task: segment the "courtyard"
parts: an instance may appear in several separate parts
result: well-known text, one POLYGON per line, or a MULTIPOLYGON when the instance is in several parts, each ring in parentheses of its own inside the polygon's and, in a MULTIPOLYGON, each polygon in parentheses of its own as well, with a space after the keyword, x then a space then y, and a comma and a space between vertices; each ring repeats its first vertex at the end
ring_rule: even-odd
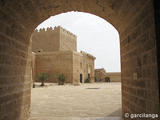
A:
POLYGON ((42 87, 39 87, 40 83, 36 83, 36 88, 32 88, 31 99, 31 116, 30 120, 120 120, 121 114, 121 83, 119 82, 112 82, 110 83, 88 83, 82 84, 79 86, 74 86, 70 84, 67 84, 63 86, 59 86, 55 83, 46 83, 46 86, 42 87))

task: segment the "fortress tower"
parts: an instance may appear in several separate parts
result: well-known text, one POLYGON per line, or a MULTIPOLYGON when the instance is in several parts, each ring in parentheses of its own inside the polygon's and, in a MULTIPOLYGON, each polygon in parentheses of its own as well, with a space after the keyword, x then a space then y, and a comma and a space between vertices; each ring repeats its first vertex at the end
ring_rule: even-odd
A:
POLYGON ((59 26, 54 28, 54 30, 51 28, 47 28, 47 30, 43 29, 37 30, 36 29, 32 35, 32 52, 35 52, 34 57, 35 58, 33 62, 34 63, 33 68, 33 77, 36 81, 40 81, 34 77, 40 74, 40 73, 47 72, 50 76, 50 78, 45 82, 58 82, 57 77, 57 75, 62 73, 65 75, 66 79, 65 83, 71 83, 77 85, 81 83, 84 83, 87 78, 89 78, 93 83, 94 81, 94 63, 95 57, 85 52, 80 52, 82 53, 77 52, 77 39, 76 35, 75 35, 63 28, 59 26))
POLYGON ((35 52, 45 52, 62 51, 77 51, 77 36, 65 29, 59 26, 53 29, 51 28, 47 28, 47 30, 43 29, 37 30, 36 29, 32 35, 32 51, 35 52))

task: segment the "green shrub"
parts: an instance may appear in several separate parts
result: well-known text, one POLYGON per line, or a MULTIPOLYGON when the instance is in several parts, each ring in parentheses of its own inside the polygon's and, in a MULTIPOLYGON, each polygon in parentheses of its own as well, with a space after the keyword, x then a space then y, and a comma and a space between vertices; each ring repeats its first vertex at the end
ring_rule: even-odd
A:
POLYGON ((59 86, 60 85, 64 85, 64 83, 66 79, 65 75, 63 74, 58 74, 57 77, 59 86))
POLYGON ((91 79, 90 78, 86 78, 85 81, 85 83, 90 83, 91 79))
POLYGON ((37 79, 41 81, 41 86, 44 86, 44 82, 49 78, 49 74, 47 73, 40 73, 37 77, 39 78, 37 79))

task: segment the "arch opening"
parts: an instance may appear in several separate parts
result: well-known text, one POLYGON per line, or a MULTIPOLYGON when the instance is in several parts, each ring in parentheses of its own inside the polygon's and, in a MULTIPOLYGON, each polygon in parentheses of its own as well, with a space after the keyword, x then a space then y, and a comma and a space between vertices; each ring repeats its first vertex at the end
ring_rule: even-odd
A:
POLYGON ((46 85, 51 86, 46 89, 42 87, 43 92, 39 88, 39 84, 37 78, 34 78, 37 89, 33 89, 32 98, 32 104, 31 119, 40 116, 44 119, 52 113, 53 120, 55 116, 70 117, 79 117, 112 117, 116 119, 120 119, 121 115, 121 85, 120 66, 120 59, 119 38, 118 33, 115 28, 103 19, 94 15, 89 14, 80 12, 68 12, 51 17, 38 26, 35 31, 32 35, 32 52, 34 52, 35 60, 35 71, 34 76, 38 76, 40 74, 44 72, 48 73, 51 77, 46 81, 46 85), (58 84, 57 75, 63 73, 66 77, 65 85, 59 89, 56 85, 58 84), (48 93, 48 102, 49 103, 39 104, 39 102, 47 100, 44 96, 48 93), (60 97, 62 92, 66 95, 62 97, 66 99, 65 103, 60 97), (74 85, 80 85, 77 87, 69 87, 67 83, 70 83, 74 85), (52 111, 52 107, 47 108, 48 105, 53 106, 55 110, 59 110, 59 112, 52 111), (67 110, 62 109, 62 104, 63 104, 68 111, 67 113, 61 114, 67 110), (41 106, 47 109, 48 115, 46 112, 42 112, 41 106), (53 90, 56 91, 61 91, 61 93, 54 92, 54 95, 51 94, 53 90), (94 92, 88 91, 89 89, 93 89, 98 90, 94 92), (94 66, 94 61, 98 58, 98 62, 94 66), (109 58, 109 61, 114 61, 105 65, 108 61, 109 58), (71 97, 75 99, 70 102, 71 97), (37 95, 41 91, 41 96, 37 95), (117 59, 118 63, 113 60, 117 59), (110 78, 109 82, 106 78, 110 78), (63 68, 60 67, 63 63, 63 68), (116 106, 113 109, 112 106, 116 106), (94 111, 90 110, 94 108, 94 111), (117 56, 119 57, 115 57, 114 54, 117 56), (69 89, 67 93, 67 88, 69 89), (106 98, 102 100, 101 98, 106 98), (38 52, 41 50, 41 53, 38 52), (107 69, 107 72, 104 70, 107 69), (47 90, 50 89, 50 92, 47 90), (74 52, 72 56, 72 52, 74 52), (105 55, 109 57, 105 57, 105 55), (112 66, 108 65, 112 64, 112 66), (70 78, 72 75, 72 79, 70 78), (72 101, 72 105, 70 104, 72 101), (106 109, 110 108, 110 110, 106 109))
POLYGON ((155 27, 155 21, 153 2, 152 0, 144 0, 130 1, 126 0, 120 1, 103 1, 96 0, 74 1, 75 0, 43 1, 38 0, 32 1, 15 1, 8 0, 0 2, 0 23, 1 27, 0 32, 0 68, 0 82, 1 82, 0 86, 1 90, 0 95, 1 100, 0 103, 1 107, 0 112, 1 114, 0 119, 11 120, 15 119, 20 120, 26 120, 29 118, 30 100, 30 79, 31 75, 30 68, 31 61, 29 53, 31 50, 29 38, 37 25, 49 17, 49 16, 64 12, 71 11, 77 11, 86 12, 94 14, 103 18, 114 25, 119 32, 120 36, 121 59, 122 85, 122 117, 126 113, 159 113, 159 99, 158 84, 157 55, 155 27))

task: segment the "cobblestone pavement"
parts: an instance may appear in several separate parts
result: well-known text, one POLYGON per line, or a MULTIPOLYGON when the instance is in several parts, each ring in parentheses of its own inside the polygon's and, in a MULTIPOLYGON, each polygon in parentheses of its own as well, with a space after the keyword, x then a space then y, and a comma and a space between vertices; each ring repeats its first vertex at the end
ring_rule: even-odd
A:
POLYGON ((63 86, 59 86, 56 84, 51 83, 44 87, 37 87, 32 89, 31 106, 31 120, 120 120, 121 112, 121 83, 89 83, 83 84, 79 86, 75 86, 68 84, 63 86))

